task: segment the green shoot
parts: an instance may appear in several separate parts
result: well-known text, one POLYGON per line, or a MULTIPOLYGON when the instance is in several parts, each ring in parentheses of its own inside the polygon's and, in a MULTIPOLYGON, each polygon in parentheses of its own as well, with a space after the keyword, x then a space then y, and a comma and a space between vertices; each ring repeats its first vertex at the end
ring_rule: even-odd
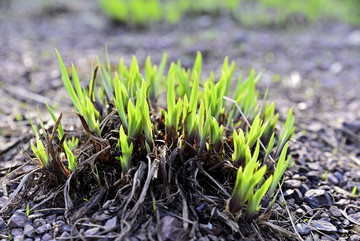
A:
POLYGON ((322 180, 327 182, 328 180, 327 176, 328 172, 327 170, 323 175, 322 178, 322 180))
POLYGON ((294 134, 295 130, 294 123, 294 119, 293 112, 292 108, 291 108, 288 113, 287 119, 286 120, 284 129, 282 133, 280 134, 278 147, 277 150, 275 157, 276 159, 280 153, 281 153, 283 149, 285 144, 291 139, 294 134))
POLYGON ((72 64, 72 75, 75 91, 73 87, 67 72, 66 68, 60 55, 57 50, 56 50, 61 71, 63 83, 71 99, 76 110, 80 115, 84 117, 85 120, 91 131, 95 133, 96 135, 100 137, 99 119, 100 117, 99 113, 91 101, 90 96, 87 96, 85 90, 81 89, 80 83, 76 73, 75 67, 72 64))
POLYGON ((130 168, 131 162, 131 158, 133 151, 133 144, 132 142, 129 146, 128 140, 128 136, 125 133, 123 127, 123 126, 120 127, 120 131, 119 140, 117 146, 121 146, 122 156, 118 158, 116 158, 120 160, 123 174, 126 174, 130 168))
POLYGON ((26 209, 26 215, 29 216, 30 214, 30 208, 29 204, 27 204, 26 209))
POLYGON ((50 167, 49 157, 46 151, 43 143, 41 139, 40 140, 40 135, 38 130, 34 125, 30 116, 29 114, 29 117, 30 123, 34 133, 36 141, 36 146, 32 143, 31 142, 31 147, 34 153, 38 159, 41 165, 41 166, 46 168, 50 167))
POLYGON ((356 185, 355 185, 352 190, 352 191, 351 195, 354 196, 356 195, 357 187, 356 185))
POLYGON ((275 192, 275 190, 283 175, 285 171, 289 165, 291 159, 291 155, 289 156, 287 160, 286 159, 287 151, 288 147, 288 143, 286 143, 277 162, 277 166, 273 175, 273 180, 270 186, 269 191, 269 196, 272 197, 275 192))

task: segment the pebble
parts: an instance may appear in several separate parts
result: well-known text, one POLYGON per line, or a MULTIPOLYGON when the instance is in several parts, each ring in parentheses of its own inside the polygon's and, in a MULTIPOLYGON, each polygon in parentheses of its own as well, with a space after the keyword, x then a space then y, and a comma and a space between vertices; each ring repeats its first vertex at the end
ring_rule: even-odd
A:
POLYGON ((8 226, 11 228, 21 227, 22 228, 24 227, 26 223, 30 222, 30 221, 27 215, 19 211, 16 211, 11 217, 8 223, 8 226))
POLYGON ((337 171, 335 172, 334 173, 335 178, 336 177, 339 182, 339 184, 345 183, 346 181, 345 177, 344 176, 341 172, 337 171))
POLYGON ((303 195, 309 190, 310 190, 310 187, 306 184, 302 184, 301 187, 300 191, 301 191, 303 195))
POLYGON ((68 225, 64 223, 60 225, 59 228, 59 232, 61 233, 66 232, 70 233, 71 231, 71 227, 68 225))
POLYGON ((42 237, 42 241, 48 241, 52 239, 51 235, 48 233, 44 234, 42 237))
POLYGON ((0 231, 1 231, 7 228, 7 226, 4 220, 0 217, 0 231))
POLYGON ((306 192, 304 198, 307 203, 313 208, 324 207, 330 207, 332 204, 332 202, 329 196, 325 190, 317 189, 311 189, 306 192))
POLYGON ((65 231, 65 232, 62 233, 60 237, 61 238, 65 238, 70 237, 69 233, 65 231))
POLYGON ((284 190, 283 194, 285 198, 291 197, 294 192, 294 190, 290 189, 289 189, 285 191, 284 190))
POLYGON ((88 237, 96 235, 99 231, 99 228, 93 228, 86 230, 84 233, 84 235, 88 237))
POLYGON ((318 171, 311 171, 307 173, 307 176, 310 181, 316 182, 320 180, 322 178, 322 174, 318 171))
POLYGON ((118 223, 118 218, 119 217, 115 216, 114 217, 106 221, 108 222, 105 223, 105 227, 109 228, 107 229, 112 229, 116 227, 118 223))
POLYGON ((20 236, 23 235, 23 229, 21 228, 13 228, 11 231, 11 235, 14 237, 20 236))
POLYGON ((293 189, 297 189, 301 188, 301 183, 302 185, 301 181, 297 180, 296 180, 290 179, 292 180, 286 180, 284 184, 286 188, 293 189))
POLYGON ((92 217, 94 221, 101 222, 109 219, 110 217, 110 215, 105 213, 101 213, 101 214, 97 212, 92 216, 92 217))
POLYGON ((296 210, 296 215, 301 216, 305 215, 305 211, 303 209, 299 208, 297 209, 296 210))
POLYGON ((160 229, 159 230, 162 240, 169 240, 167 241, 177 240, 182 232, 182 226, 181 222, 177 219, 173 217, 168 216, 164 216, 160 221, 159 225, 160 229))
POLYGON ((36 231, 38 234, 42 234, 46 232, 48 229, 48 228, 47 224, 44 224, 42 225, 36 229, 36 231))
POLYGON ((42 225, 46 224, 46 221, 42 218, 38 218, 40 219, 35 219, 33 222, 34 227, 37 228, 41 226, 42 225))
POLYGON ((24 241, 24 236, 22 235, 16 237, 15 236, 14 241, 24 241))
POLYGON ((350 200, 344 199, 340 199, 339 201, 335 203, 337 206, 343 207, 349 204, 350 204, 350 200))
POLYGON ((296 203, 298 204, 302 204, 304 199, 303 196, 303 195, 299 189, 294 189, 294 192, 292 196, 294 197, 296 203))
POLYGON ((339 228, 338 233, 343 234, 347 234, 349 231, 345 229, 340 229, 339 228))
POLYGON ((305 204, 304 203, 301 207, 305 212, 311 216, 314 215, 314 212, 313 212, 311 207, 305 204))
POLYGON ((322 171, 323 168, 320 166, 319 162, 312 162, 314 163, 309 162, 308 164, 307 162, 307 166, 308 166, 310 170, 318 171, 322 171))
POLYGON ((301 235, 308 235, 311 231, 311 229, 307 224, 303 223, 298 223, 297 225, 296 223, 296 228, 297 232, 301 235))
POLYGON ((24 228, 23 234, 28 237, 33 238, 31 237, 35 237, 35 233, 36 229, 30 224, 26 224, 24 228))
POLYGON ((331 233, 337 232, 337 228, 334 225, 327 221, 323 220, 315 220, 311 222, 311 226, 316 229, 322 232, 331 233))
POLYGON ((339 183, 338 179, 337 179, 333 173, 328 173, 327 175, 327 179, 330 184, 335 185, 339 183))
POLYGON ((53 223, 56 219, 56 214, 52 214, 54 215, 50 215, 46 217, 46 219, 48 222, 49 223, 53 223))
POLYGON ((356 234, 351 236, 350 235, 349 241, 360 241, 360 236, 356 234))

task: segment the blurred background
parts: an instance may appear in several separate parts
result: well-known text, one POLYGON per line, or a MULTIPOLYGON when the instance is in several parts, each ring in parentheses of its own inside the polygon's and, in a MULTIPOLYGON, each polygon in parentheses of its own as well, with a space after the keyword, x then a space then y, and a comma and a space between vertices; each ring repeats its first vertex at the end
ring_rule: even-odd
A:
POLYGON ((32 115, 36 115, 38 106, 42 113, 46 102, 65 114, 74 115, 62 84, 55 49, 59 51, 68 67, 73 62, 78 69, 83 85, 87 84, 91 75, 90 70, 98 55, 100 60, 105 62, 105 44, 107 47, 111 64, 117 65, 121 56, 125 63, 130 63, 132 55, 136 55, 140 65, 144 66, 146 57, 151 56, 153 63, 159 64, 164 51, 168 54, 168 62, 180 59, 184 67, 191 67, 198 51, 202 51, 204 63, 203 74, 213 70, 218 77, 223 60, 227 56, 236 63, 235 76, 243 75, 247 76, 251 68, 263 74, 259 86, 261 95, 269 88, 269 98, 278 102, 280 112, 294 105, 298 128, 319 128, 318 122, 336 126, 346 121, 350 122, 359 120, 360 54, 360 0, 254 0, 204 0, 200 1, 184 0, 163 1, 159 0, 105 0, 93 1, 79 0, 75 1, 67 0, 0 0, 0 144, 17 141, 29 132, 28 112, 32 115))

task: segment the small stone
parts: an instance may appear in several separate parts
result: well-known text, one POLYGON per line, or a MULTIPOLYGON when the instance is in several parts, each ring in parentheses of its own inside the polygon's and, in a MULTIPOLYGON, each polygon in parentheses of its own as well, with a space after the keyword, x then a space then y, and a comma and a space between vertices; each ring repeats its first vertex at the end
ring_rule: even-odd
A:
POLYGON ((321 185, 319 188, 319 189, 328 191, 331 190, 330 186, 326 185, 321 185))
POLYGON ((7 228, 7 226, 4 220, 0 217, 0 231, 1 231, 7 228))
POLYGON ((299 208, 296 210, 296 214, 297 216, 301 216, 305 215, 305 211, 303 209, 299 208))
POLYGON ((310 187, 306 184, 302 184, 301 187, 300 191, 301 191, 303 195, 309 190, 310 190, 310 187))
POLYGON ((42 234, 46 232, 48 229, 46 224, 44 224, 42 225, 36 229, 36 231, 38 234, 42 234))
POLYGON ((340 229, 339 228, 338 233, 343 234, 347 234, 349 231, 345 229, 340 229))
POLYGON ((86 237, 90 237, 95 235, 99 232, 99 228, 93 228, 86 230, 84 234, 86 237))
POLYGON ((338 171, 337 171, 333 173, 335 174, 334 175, 337 179, 340 184, 345 183, 343 182, 347 182, 346 181, 342 173, 338 171))
POLYGON ((108 220, 107 221, 105 224, 105 225, 108 229, 112 229, 116 227, 118 223, 118 218, 119 217, 115 216, 114 217, 108 220))
POLYGON ((319 231, 328 233, 332 233, 337 232, 337 228, 334 225, 327 221, 323 220, 315 220, 311 222, 311 226, 319 231))
POLYGON ((297 189, 301 188, 301 183, 302 185, 301 181, 297 180, 286 180, 284 184, 286 188, 293 189, 297 189))
POLYGON ((307 163, 307 165, 308 166, 310 170, 318 171, 322 171, 322 167, 320 166, 319 162, 311 162, 307 163))
POLYGON ((330 184, 335 185, 339 183, 338 179, 336 178, 334 174, 330 173, 327 174, 327 179, 330 184))
POLYGON ((107 209, 113 204, 114 200, 115 199, 110 199, 112 200, 108 200, 103 204, 102 208, 104 209, 107 209))
POLYGON ((341 217, 341 213, 339 208, 336 206, 331 206, 330 209, 330 213, 335 217, 341 217))
POLYGON ((12 238, 13 237, 15 237, 23 235, 23 229, 21 228, 13 228, 11 231, 12 238))
POLYGON ((360 220, 360 212, 357 212, 351 215, 350 216, 355 220, 360 220))
POLYGON ((160 221, 160 225, 159 223, 160 228, 159 230, 162 240, 173 241, 178 240, 179 237, 182 232, 182 226, 181 222, 177 219, 173 217, 169 216, 164 216, 160 221))
POLYGON ((309 180, 317 182, 315 181, 319 181, 322 176, 322 174, 318 171, 311 171, 307 173, 307 176, 309 180))
POLYGON ((297 224, 296 225, 296 229, 300 235, 308 235, 311 231, 311 229, 307 224, 303 223, 299 223, 297 224))
POLYGON ((36 228, 40 227, 42 225, 46 224, 46 221, 42 218, 38 218, 40 219, 35 219, 33 223, 33 226, 36 228))
POLYGON ((56 219, 56 214, 52 214, 54 215, 50 215, 46 217, 46 219, 48 222, 49 223, 53 223, 56 219))
POLYGON ((289 189, 284 192, 283 193, 283 194, 285 198, 291 197, 294 192, 294 190, 290 189, 289 189))
POLYGON ((350 235, 349 241, 360 241, 360 236, 356 234, 355 234, 351 236, 350 235))
POLYGON ((25 236, 33 238, 31 237, 35 237, 35 231, 36 231, 34 227, 30 224, 26 224, 24 228, 24 231, 23 232, 25 236))
POLYGON ((329 196, 325 190, 317 189, 311 189, 305 193, 305 197, 304 198, 307 203, 313 208, 324 207, 330 207, 332 204, 332 202, 329 196))
POLYGON ((298 174, 294 174, 292 177, 293 180, 301 180, 301 176, 298 174))
POLYGON ((71 231, 71 227, 68 225, 64 223, 65 224, 60 225, 59 230, 60 233, 66 232, 70 233, 71 231))
POLYGON ((311 216, 314 215, 314 212, 313 212, 311 207, 305 204, 304 203, 301 207, 305 212, 311 216))
POLYGON ((101 213, 98 212, 93 215, 92 216, 93 219, 97 222, 101 222, 109 219, 110 217, 110 215, 109 214, 101 213))
POLYGON ((42 241, 48 241, 52 239, 51 235, 48 233, 44 234, 42 237, 42 241))
POLYGON ((336 201, 336 205, 342 207, 346 206, 346 205, 350 204, 350 200, 344 199, 340 199, 337 203, 336 201))
POLYGON ((294 197, 296 203, 298 204, 302 204, 303 200, 304 199, 302 194, 300 190, 298 189, 294 189, 294 192, 292 196, 294 197))
POLYGON ((24 241, 24 235, 18 235, 20 236, 16 236, 14 239, 14 241, 24 241))
POLYGON ((14 228, 18 227, 22 228, 24 227, 26 223, 30 222, 30 221, 27 215, 19 211, 16 211, 11 217, 8 223, 8 225, 10 228, 14 228))
POLYGON ((65 231, 65 232, 62 233, 60 237, 61 238, 65 238, 70 237, 69 233, 65 231))

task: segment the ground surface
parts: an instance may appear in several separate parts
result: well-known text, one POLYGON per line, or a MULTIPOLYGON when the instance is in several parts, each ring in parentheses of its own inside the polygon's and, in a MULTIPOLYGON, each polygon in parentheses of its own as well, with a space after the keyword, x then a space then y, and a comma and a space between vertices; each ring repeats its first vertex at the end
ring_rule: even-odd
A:
MULTIPOLYGON (((215 19, 205 16, 184 20, 176 26, 160 25, 136 30, 114 25, 105 18, 94 3, 79 0, 74 4, 49 2, 40 4, 15 2, 10 5, 0 1, 0 134, 0 169, 5 171, 8 167, 21 165, 26 159, 21 155, 22 147, 29 150, 29 141, 32 135, 28 124, 27 111, 34 116, 37 104, 42 112, 45 102, 56 105, 69 117, 65 126, 73 127, 76 119, 63 89, 54 48, 58 49, 68 66, 72 60, 84 78, 90 79, 89 68, 97 55, 104 61, 104 47, 107 42, 111 62, 116 64, 121 56, 129 63, 132 55, 136 55, 141 65, 150 54, 154 63, 159 63, 163 53, 167 52, 171 61, 181 59, 184 66, 191 66, 197 51, 202 51, 204 60, 204 70, 218 70, 225 56, 236 62, 236 76, 242 74, 246 76, 251 68, 264 74, 258 86, 262 95, 269 86, 269 99, 275 101, 283 120, 289 107, 293 106, 296 118, 296 132, 295 139, 291 146, 294 164, 287 172, 283 190, 287 205, 292 217, 293 224, 287 215, 273 224, 294 233, 293 225, 303 239, 312 240, 339 240, 360 240, 360 200, 351 195, 352 188, 360 184, 360 30, 341 23, 320 23, 298 28, 292 27, 282 28, 256 27, 247 29, 225 17, 215 19)), ((66 238, 71 232, 71 227, 64 223, 61 210, 51 210, 30 216, 31 222, 23 225, 19 224, 24 217, 18 213, 0 218, 0 230, 5 238, 9 232, 15 237, 48 240, 59 236, 66 238)), ((88 218, 79 220, 72 234, 78 237, 115 237, 117 217, 112 214, 111 207, 104 207, 104 211, 88 218), (110 232, 101 231, 104 225, 110 232)), ((7 201, 8 195, 3 189, 0 193, 0 207, 7 201)), ((287 237, 272 231, 274 240, 287 237)), ((10 193, 17 186, 16 182, 7 186, 10 193)), ((207 235, 207 240, 217 239, 217 233, 207 235)), ((177 220, 161 220, 173 223, 173 228, 178 226, 177 220)), ((133 240, 142 239, 147 236, 135 236, 133 240)), ((161 231, 166 239, 166 227, 161 231)), ((261 234, 254 239, 261 239, 261 234)))

